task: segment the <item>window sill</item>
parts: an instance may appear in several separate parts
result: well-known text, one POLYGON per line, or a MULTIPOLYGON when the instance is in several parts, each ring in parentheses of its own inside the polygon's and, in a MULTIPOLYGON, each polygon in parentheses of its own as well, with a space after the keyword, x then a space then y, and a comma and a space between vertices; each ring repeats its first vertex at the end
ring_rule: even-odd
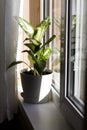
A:
POLYGON ((38 130, 64 130, 62 129, 67 130, 72 130, 72 129, 66 121, 60 110, 60 106, 59 108, 56 108, 55 104, 51 101, 47 103, 43 104, 31 104, 25 103, 24 104, 23 99, 20 95, 19 93, 19 108, 21 112, 25 117, 27 119, 27 123, 30 122, 30 124, 31 124, 33 128, 31 129, 38 130))

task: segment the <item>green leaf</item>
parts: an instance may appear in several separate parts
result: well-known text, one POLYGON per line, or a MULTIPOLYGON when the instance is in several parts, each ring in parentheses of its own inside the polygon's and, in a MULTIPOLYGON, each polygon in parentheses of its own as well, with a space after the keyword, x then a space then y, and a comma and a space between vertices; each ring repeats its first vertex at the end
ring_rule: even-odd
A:
POLYGON ((38 62, 37 61, 34 65, 34 68, 38 71, 39 75, 43 75, 42 74, 45 68, 46 64, 47 63, 43 60, 42 60, 38 62))
POLYGON ((27 41, 26 40, 30 40, 30 42, 33 42, 31 43, 37 46, 40 46, 42 43, 31 37, 29 38, 25 38, 25 39, 23 42, 27 41))
POLYGON ((7 70, 12 67, 18 64, 23 63, 27 65, 29 67, 30 67, 26 62, 22 61, 13 61, 7 68, 7 70))
POLYGON ((8 69, 18 64, 23 63, 23 61, 14 61, 6 68, 8 69))
POLYGON ((56 35, 54 35, 45 42, 47 43, 44 43, 42 47, 43 47, 48 44, 56 38, 56 35))
POLYGON ((45 49, 41 48, 35 55, 37 59, 37 62, 44 61, 46 62, 48 59, 51 53, 51 49, 48 47, 45 49))
POLYGON ((27 46, 30 50, 33 50, 31 51, 35 53, 39 50, 39 46, 37 46, 31 43, 27 43, 23 45, 27 46))
POLYGON ((33 52, 31 51, 28 52, 28 57, 32 65, 33 64, 36 62, 37 62, 36 57, 35 57, 33 52))
POLYGON ((16 17, 16 19, 19 25, 29 37, 33 37, 32 36, 34 33, 34 28, 29 22, 24 19, 20 17, 16 17))
POLYGON ((28 40, 30 40, 30 38, 25 38, 23 42, 24 42, 28 40))
POLYGON ((29 53, 29 50, 23 50, 22 53, 26 52, 29 53))
POLYGON ((35 31, 33 37, 33 38, 40 42, 41 42, 42 39, 44 35, 50 24, 50 19, 51 18, 47 17, 42 21, 41 22, 35 29, 35 31))
POLYGON ((31 43, 25 43, 24 45, 34 52, 35 48, 35 45, 31 43))
POLYGON ((51 53, 51 50, 48 46, 44 51, 44 52, 43 56, 45 61, 48 60, 51 53))
POLYGON ((22 53, 27 52, 28 54, 28 58, 31 63, 32 64, 33 64, 38 61, 36 59, 34 55, 34 53, 30 50, 25 50, 21 52, 24 52, 22 53))

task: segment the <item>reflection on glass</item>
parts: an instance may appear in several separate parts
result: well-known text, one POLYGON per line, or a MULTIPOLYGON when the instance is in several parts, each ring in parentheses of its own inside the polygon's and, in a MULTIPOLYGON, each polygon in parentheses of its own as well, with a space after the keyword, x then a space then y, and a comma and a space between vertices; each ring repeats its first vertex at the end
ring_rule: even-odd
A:
POLYGON ((71 22, 71 44, 70 46, 71 50, 69 54, 70 54, 70 77, 71 75, 70 82, 70 86, 72 87, 73 91, 71 92, 72 96, 73 96, 81 102, 83 103, 84 102, 84 98, 85 82, 86 78, 85 75, 87 55, 87 29, 86 25, 87 21, 85 17, 86 12, 84 11, 86 11, 83 2, 79 0, 73 0, 72 3, 71 20, 70 24, 71 22))

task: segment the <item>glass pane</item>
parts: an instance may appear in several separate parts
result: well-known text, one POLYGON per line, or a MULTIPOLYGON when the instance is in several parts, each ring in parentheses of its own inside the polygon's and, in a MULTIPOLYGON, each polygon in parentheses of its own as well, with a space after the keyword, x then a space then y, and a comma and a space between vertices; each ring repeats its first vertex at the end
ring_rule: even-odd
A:
POLYGON ((52 56, 52 62, 53 76, 53 82, 55 87, 58 92, 60 92, 60 38, 61 24, 61 0, 56 0, 52 1, 52 12, 53 22, 52 29, 52 33, 57 35, 57 37, 52 44, 53 53, 52 56))
POLYGON ((82 0, 84 1, 77 0, 73 0, 72 2, 71 13, 71 19, 70 23, 71 27, 70 26, 71 30, 71 37, 70 42, 71 40, 70 50, 69 55, 70 53, 70 61, 69 65, 70 73, 70 86, 71 86, 70 88, 71 96, 74 96, 78 101, 79 99, 80 103, 84 103, 84 99, 85 83, 86 78, 85 73, 86 68, 87 52, 87 25, 86 27, 87 19, 87 13, 86 9, 87 7, 84 6, 86 1, 82 0))

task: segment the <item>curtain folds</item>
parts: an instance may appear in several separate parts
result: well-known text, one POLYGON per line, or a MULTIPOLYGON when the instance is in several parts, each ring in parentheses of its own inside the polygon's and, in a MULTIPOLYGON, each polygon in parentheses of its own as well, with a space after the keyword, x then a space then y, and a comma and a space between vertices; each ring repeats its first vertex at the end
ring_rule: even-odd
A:
POLYGON ((14 67, 6 72, 6 69, 10 62, 13 62, 11 61, 16 60, 17 47, 18 37, 18 25, 17 25, 14 17, 20 15, 20 9, 21 1, 23 0, 0 0, 0 33, 0 123, 1 123, 6 119, 10 120, 17 111, 17 93, 16 76, 16 71, 15 67, 14 67))

